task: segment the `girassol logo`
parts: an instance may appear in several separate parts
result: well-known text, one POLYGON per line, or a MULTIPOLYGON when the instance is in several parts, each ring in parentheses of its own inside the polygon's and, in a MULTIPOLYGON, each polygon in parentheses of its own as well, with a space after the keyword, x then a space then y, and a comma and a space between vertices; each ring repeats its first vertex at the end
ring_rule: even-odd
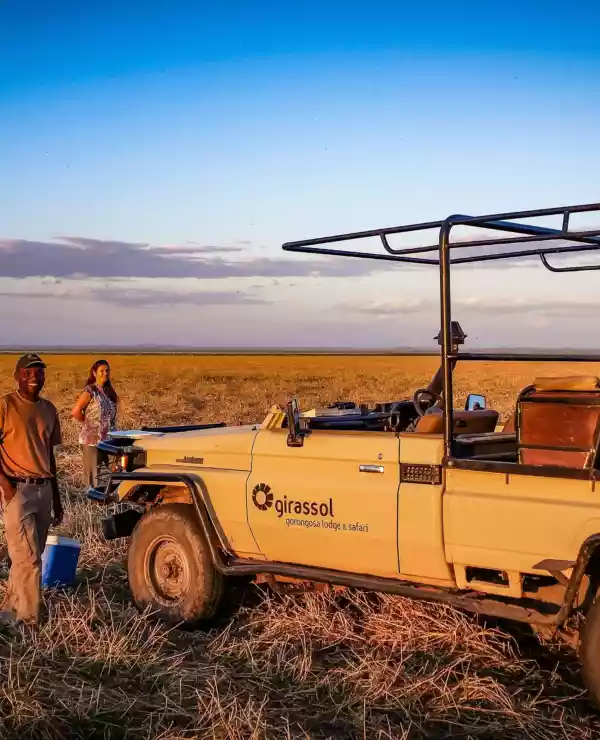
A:
POLYGON ((282 498, 275 498, 270 488, 267 484, 261 483, 255 486, 252 493, 252 501, 258 510, 265 511, 269 509, 274 505, 279 519, 285 514, 294 514, 308 516, 334 517, 333 500, 330 498, 328 502, 323 502, 288 499, 286 495, 282 498))
POLYGON ((262 483, 255 486, 252 495, 252 500, 255 506, 264 512, 272 506, 274 497, 269 486, 266 484, 262 483))

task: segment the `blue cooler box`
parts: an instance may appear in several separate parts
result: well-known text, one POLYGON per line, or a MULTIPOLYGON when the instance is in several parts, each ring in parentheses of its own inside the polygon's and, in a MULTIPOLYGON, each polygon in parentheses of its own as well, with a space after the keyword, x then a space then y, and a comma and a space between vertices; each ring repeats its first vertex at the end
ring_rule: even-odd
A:
POLYGON ((68 587, 75 586, 77 565, 80 552, 80 543, 76 540, 54 535, 47 538, 42 560, 42 584, 43 588, 52 587, 68 587))

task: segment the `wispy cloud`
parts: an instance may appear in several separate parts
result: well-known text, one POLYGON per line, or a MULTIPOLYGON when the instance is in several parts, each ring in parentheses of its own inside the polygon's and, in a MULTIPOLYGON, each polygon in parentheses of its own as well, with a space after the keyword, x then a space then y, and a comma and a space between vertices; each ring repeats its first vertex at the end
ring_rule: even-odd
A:
POLYGON ((437 304, 432 301, 421 298, 403 297, 389 300, 379 300, 357 301, 343 303, 339 307, 345 311, 350 311, 375 317, 380 318, 396 317, 402 314, 410 314, 430 312, 437 308, 437 304))
POLYGON ((200 244, 191 240, 184 245, 153 246, 148 243, 120 241, 116 240, 106 240, 77 236, 58 236, 57 241, 87 250, 101 250, 106 254, 116 255, 124 250, 142 251, 151 250, 155 254, 166 256, 177 255, 214 254, 239 253, 243 251, 242 246, 224 246, 200 244))
MULTIPOLYGON (((544 298, 517 298, 472 297, 453 300, 453 309, 471 312, 475 314, 488 316, 542 314, 546 316, 576 317, 596 315, 600 309, 600 298, 578 299, 557 298, 552 300, 544 298)), ((439 304, 435 301, 414 297, 404 297, 388 300, 357 301, 339 305, 344 310, 380 318, 388 318, 417 313, 433 313, 439 311, 439 304)))
POLYGON ((146 289, 127 289, 111 288, 91 290, 89 296, 92 300, 111 303, 117 305, 135 307, 170 305, 192 305, 196 306, 227 305, 265 305, 271 302, 241 291, 203 291, 180 293, 169 291, 146 289))
POLYGON ((583 316, 592 314, 596 315, 600 307, 600 298, 564 298, 558 297, 554 299, 540 298, 485 298, 473 297, 456 301, 455 304, 458 308, 479 313, 503 315, 512 314, 520 314, 524 315, 532 313, 566 317, 583 316))
POLYGON ((106 286, 81 286, 58 281, 58 291, 30 290, 15 292, 0 292, 0 297, 8 297, 12 299, 31 300, 52 298, 76 301, 89 301, 131 308, 153 306, 191 305, 195 306, 226 305, 264 305, 270 302, 256 296, 240 291, 208 291, 204 290, 180 292, 170 290, 132 287, 128 281, 106 286))
POLYGON ((347 277, 367 275, 382 269, 389 269, 390 265, 370 261, 335 258, 316 259, 308 257, 284 258, 255 257, 237 260, 222 258, 217 255, 222 252, 244 252, 240 247, 214 247, 209 245, 161 247, 154 247, 144 243, 91 239, 93 238, 68 236, 52 242, 17 239, 0 239, 0 275, 11 278, 44 277, 67 278, 80 277, 101 278, 185 278, 192 277, 208 279, 263 277, 271 278, 320 276, 327 277, 347 277))
MULTIPOLYGON (((107 240, 81 236, 63 235, 52 241, 36 241, 24 239, 0 239, 0 275, 10 278, 45 277, 64 278, 200 278, 214 280, 233 278, 248 278, 359 277, 396 269, 406 271, 424 270, 435 271, 436 267, 425 267, 381 261, 343 257, 322 257, 305 254, 295 255, 284 254, 280 257, 268 257, 249 255, 246 241, 239 241, 232 245, 214 245, 189 242, 179 245, 155 246, 148 243, 119 240, 107 240)), ((512 260, 482 263, 475 266, 499 269, 516 266, 512 260)), ((454 257, 474 254, 474 250, 460 248, 453 252, 454 257)), ((516 263, 527 267, 535 257, 516 263)), ((490 250, 475 250, 482 253, 490 250)))

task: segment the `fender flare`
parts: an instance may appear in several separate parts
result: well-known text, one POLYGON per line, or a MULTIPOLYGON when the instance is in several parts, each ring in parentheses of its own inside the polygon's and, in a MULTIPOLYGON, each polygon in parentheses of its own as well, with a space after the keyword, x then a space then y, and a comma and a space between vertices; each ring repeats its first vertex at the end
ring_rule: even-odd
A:
POLYGON ((580 548, 575 565, 567 586, 563 603, 556 617, 555 623, 557 627, 561 627, 571 614, 574 601, 584 575, 590 560, 593 554, 600 545, 600 533, 596 533, 588 537, 583 543, 580 548))
POLYGON ((110 482, 128 481, 134 483, 174 483, 181 484, 188 489, 202 530, 208 545, 213 563, 218 570, 224 572, 228 569, 221 553, 224 553, 231 558, 234 554, 224 531, 221 526, 211 501, 207 487, 201 476, 179 473, 168 473, 134 472, 132 473, 112 473, 106 489, 110 488, 110 482), (219 549, 216 545, 215 539, 219 544, 219 549))

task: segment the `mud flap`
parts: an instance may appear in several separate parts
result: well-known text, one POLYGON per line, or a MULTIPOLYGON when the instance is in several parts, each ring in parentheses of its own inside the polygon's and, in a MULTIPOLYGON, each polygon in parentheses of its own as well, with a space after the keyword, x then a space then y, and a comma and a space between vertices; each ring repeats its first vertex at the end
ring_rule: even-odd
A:
POLYGON ((103 535, 106 540, 110 540, 125 537, 129 537, 132 533, 139 519, 143 516, 143 512, 131 509, 106 517, 102 521, 102 527, 103 535))

